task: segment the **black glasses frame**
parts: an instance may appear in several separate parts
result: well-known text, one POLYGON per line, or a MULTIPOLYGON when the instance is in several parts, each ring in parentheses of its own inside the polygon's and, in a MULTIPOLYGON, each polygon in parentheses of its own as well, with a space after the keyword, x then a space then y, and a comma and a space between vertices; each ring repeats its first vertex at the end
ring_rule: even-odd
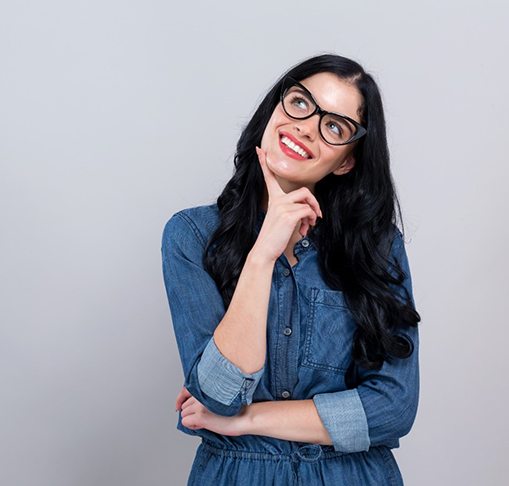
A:
POLYGON ((317 113, 319 114, 318 126, 320 135, 324 141, 330 145, 336 146, 350 144, 367 134, 367 129, 355 120, 343 114, 336 113, 323 110, 318 104, 308 89, 295 79, 288 76, 283 80, 280 98, 281 103, 286 115, 293 119, 297 119, 300 120, 309 118, 317 113), (323 117, 328 114, 337 116, 346 120, 355 126, 356 131, 352 137, 345 142, 339 143, 332 143, 325 139, 321 128, 321 124, 323 117), (306 116, 302 117, 296 117, 289 114, 285 108, 283 100, 288 90, 296 85, 306 93, 309 95, 315 106, 313 112, 306 116), (287 84, 289 80, 291 84, 287 84))

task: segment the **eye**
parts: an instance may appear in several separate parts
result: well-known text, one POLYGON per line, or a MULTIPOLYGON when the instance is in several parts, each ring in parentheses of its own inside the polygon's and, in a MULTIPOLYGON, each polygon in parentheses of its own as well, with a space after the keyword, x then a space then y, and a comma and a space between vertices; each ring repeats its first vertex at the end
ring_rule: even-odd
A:
POLYGON ((292 105, 293 105, 298 108, 300 108, 306 110, 308 107, 308 101, 304 98, 300 96, 296 95, 293 95, 290 101, 292 105))
POLYGON ((342 133, 342 129, 336 123, 331 121, 327 123, 327 127, 333 132, 339 135, 342 133))

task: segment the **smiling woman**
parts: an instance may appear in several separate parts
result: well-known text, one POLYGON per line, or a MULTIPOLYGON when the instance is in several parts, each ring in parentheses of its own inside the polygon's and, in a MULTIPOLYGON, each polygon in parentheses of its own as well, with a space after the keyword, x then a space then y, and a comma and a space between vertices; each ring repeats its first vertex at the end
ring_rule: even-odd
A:
POLYGON ((338 55, 326 54, 308 59, 283 74, 270 90, 241 134, 235 156, 235 173, 215 203, 180 209, 165 223, 162 240, 163 273, 185 384, 176 399, 179 431, 201 437, 187 485, 305 485, 344 484, 368 486, 403 485, 402 475, 391 451, 411 429, 417 413, 419 394, 418 321, 403 233, 397 226, 398 201, 391 176, 381 95, 372 77, 356 62, 338 55))

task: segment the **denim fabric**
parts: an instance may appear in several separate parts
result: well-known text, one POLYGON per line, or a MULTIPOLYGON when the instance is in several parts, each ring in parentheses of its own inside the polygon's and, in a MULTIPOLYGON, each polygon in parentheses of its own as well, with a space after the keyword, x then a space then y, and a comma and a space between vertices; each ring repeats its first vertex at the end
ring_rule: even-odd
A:
MULTIPOLYGON (((179 210, 169 219, 164 228, 161 245, 164 281, 186 387, 203 405, 216 414, 231 416, 238 414, 245 405, 259 401, 313 399, 319 415, 332 440, 332 445, 319 445, 255 435, 225 436, 204 429, 194 430, 184 427, 179 413, 177 429, 187 434, 202 437, 187 484, 241 485, 250 483, 286 485, 301 484, 402 485, 403 481, 391 449, 399 447, 399 439, 409 432, 416 416, 419 394, 418 331, 415 327, 399 332, 408 338, 414 349, 409 359, 395 359, 377 371, 357 369, 358 387, 349 390, 345 383, 345 374, 351 359, 351 346, 356 326, 342 292, 330 288, 322 278, 318 265, 315 228, 293 248, 299 262, 292 267, 283 253, 274 265, 267 324, 267 354, 264 366, 254 373, 245 373, 221 354, 213 339, 213 332, 226 312, 217 286, 202 264, 205 244, 220 221, 216 203, 179 210)), ((399 261, 406 275, 403 285, 393 289, 401 297, 413 299, 410 269, 401 233, 395 227, 391 256, 399 261)), ((264 216, 262 212, 255 231, 260 231, 264 216)))
POLYGON ((209 341, 197 366, 198 380, 202 390, 205 394, 226 405, 230 405, 239 393, 242 395, 242 404, 248 404, 252 403, 253 394, 264 372, 264 367, 255 373, 250 374, 242 372, 238 367, 221 354, 212 337, 209 341))

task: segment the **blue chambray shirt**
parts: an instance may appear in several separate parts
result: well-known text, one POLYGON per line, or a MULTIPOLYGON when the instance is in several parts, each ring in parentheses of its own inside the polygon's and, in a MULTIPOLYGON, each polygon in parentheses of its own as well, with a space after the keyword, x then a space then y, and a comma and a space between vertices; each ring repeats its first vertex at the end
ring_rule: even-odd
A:
MULTIPOLYGON (((348 390, 345 384, 345 373, 351 359, 351 346, 356 326, 342 292, 329 288, 320 274, 313 231, 296 243, 294 252, 299 262, 292 267, 284 253, 277 260, 274 266, 268 313, 267 332, 267 355, 263 368, 254 373, 245 373, 220 353, 213 339, 213 333, 226 311, 217 286, 202 264, 205 244, 219 223, 217 203, 179 210, 169 219, 164 228, 161 247, 164 279, 176 340, 184 375, 184 384, 191 394, 213 413, 228 416, 237 415, 244 405, 260 401, 313 399, 319 415, 332 440, 334 449, 344 453, 366 451, 373 446, 384 445, 390 448, 399 447, 399 439, 410 431, 417 412, 419 393, 418 328, 410 328, 399 332, 408 338, 414 349, 408 359, 395 359, 377 371, 358 369, 358 387, 348 390)), ((201 436, 221 445, 286 452, 292 450, 291 441, 256 435, 224 436, 205 429, 193 430, 183 426, 180 411, 177 428, 187 434, 201 436)), ((414 303, 409 265, 401 233, 396 227, 391 252, 392 257, 398 259, 406 275, 403 285, 393 290, 404 297, 406 291, 414 303)), ((265 214, 261 213, 256 230, 260 230, 265 214)))

